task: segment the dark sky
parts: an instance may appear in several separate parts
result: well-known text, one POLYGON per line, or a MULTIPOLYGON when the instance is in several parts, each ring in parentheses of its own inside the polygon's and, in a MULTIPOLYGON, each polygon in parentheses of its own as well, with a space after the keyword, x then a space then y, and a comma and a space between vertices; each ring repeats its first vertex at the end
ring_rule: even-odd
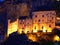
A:
POLYGON ((0 2, 3 2, 5 0, 0 0, 0 2))
MULTIPOLYGON (((59 10, 60 8, 59 9, 60 5, 56 5, 59 4, 60 4, 60 3, 56 3, 55 5, 54 1, 56 0, 30 0, 33 2, 32 5, 32 9, 33 11, 44 10, 50 10, 54 9, 59 10), (53 4, 53 5, 52 6, 52 4, 53 4)), ((26 1, 28 0, 26 0, 16 0, 20 2, 18 3, 26 1)), ((6 0, 0 0, 0 3, 4 1, 6 0)))

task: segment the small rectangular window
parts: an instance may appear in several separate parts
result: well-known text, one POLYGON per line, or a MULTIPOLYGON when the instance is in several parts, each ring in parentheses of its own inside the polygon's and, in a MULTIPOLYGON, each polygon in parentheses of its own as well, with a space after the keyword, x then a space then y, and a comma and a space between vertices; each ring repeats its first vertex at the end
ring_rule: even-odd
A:
POLYGON ((37 15, 34 16, 37 18, 37 15))
POLYGON ((51 27, 51 25, 48 26, 51 27))
POLYGON ((44 15, 41 16, 44 17, 44 15))
POLYGON ((40 22, 40 19, 37 21, 40 22))
POLYGON ((52 18, 53 20, 53 17, 52 18))

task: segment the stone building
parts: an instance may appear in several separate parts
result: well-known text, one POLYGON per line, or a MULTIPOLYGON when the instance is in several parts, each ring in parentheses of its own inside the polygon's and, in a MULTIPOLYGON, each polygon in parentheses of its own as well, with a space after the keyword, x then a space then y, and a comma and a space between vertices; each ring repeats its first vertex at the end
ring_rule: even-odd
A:
MULTIPOLYGON (((15 32, 13 30, 15 30, 19 33, 23 33, 22 32, 26 33, 30 32, 28 33, 33 33, 31 32, 35 33, 39 31, 46 32, 52 32, 52 28, 53 30, 55 28, 56 16, 56 12, 54 11, 34 11, 36 12, 32 12, 32 16, 33 14, 32 18, 28 17, 24 18, 26 19, 21 18, 23 19, 18 19, 14 22, 11 22, 16 24, 14 24, 10 25, 13 27, 11 28, 15 28, 16 29, 12 29, 12 31, 15 32), (11 25, 16 25, 14 26, 11 25), (16 28, 14 27, 18 27, 16 28), (16 22, 17 23, 15 23, 15 22, 16 22)), ((11 24, 9 21, 8 26, 8 30, 9 28, 9 24, 11 24)), ((10 32, 9 29, 8 31, 10 32)))
POLYGON ((20 19, 18 22, 18 32, 22 33, 22 31, 26 33, 28 32, 29 33, 33 32, 32 31, 32 19, 28 18, 24 19, 20 19))
POLYGON ((56 15, 56 12, 54 11, 35 11, 37 12, 33 12, 33 18, 32 16, 33 22, 34 25, 35 23, 35 28, 38 30, 43 30, 43 32, 48 31, 46 32, 51 32, 53 28, 55 28, 56 15))

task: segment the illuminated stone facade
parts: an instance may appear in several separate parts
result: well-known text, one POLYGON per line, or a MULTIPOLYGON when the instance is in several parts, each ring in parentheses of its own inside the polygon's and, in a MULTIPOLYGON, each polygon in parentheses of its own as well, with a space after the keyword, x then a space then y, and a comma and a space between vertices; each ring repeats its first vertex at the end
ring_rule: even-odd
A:
POLYGON ((9 36, 9 34, 10 34, 17 31, 18 27, 18 18, 16 21, 12 22, 11 21, 9 18, 8 23, 8 27, 7 36, 9 36))
POLYGON ((41 11, 37 12, 33 12, 33 24, 37 24, 35 26, 37 30, 43 30, 43 32, 47 32, 45 31, 50 32, 51 32, 54 27, 55 29, 55 24, 56 16, 56 12, 54 11, 41 11))
POLYGON ((18 25, 18 32, 21 33, 22 33, 22 31, 26 33, 29 32, 31 33, 32 31, 32 19, 28 18, 27 19, 19 20, 18 25))
POLYGON ((28 32, 31 33, 31 32, 36 32, 40 30, 44 32, 52 32, 52 29, 55 28, 56 12, 55 11, 36 11, 36 12, 32 12, 33 16, 32 16, 32 19, 31 18, 26 18, 26 19, 18 19, 15 22, 10 23, 10 20, 8 20, 8 36, 10 34, 10 31, 11 33, 13 32, 18 31, 19 34, 22 33, 22 30, 24 33, 27 33, 28 32), (10 27, 11 25, 12 27, 10 27), (11 31, 13 31, 11 32, 11 31), (13 26, 12 25, 13 25, 13 26))

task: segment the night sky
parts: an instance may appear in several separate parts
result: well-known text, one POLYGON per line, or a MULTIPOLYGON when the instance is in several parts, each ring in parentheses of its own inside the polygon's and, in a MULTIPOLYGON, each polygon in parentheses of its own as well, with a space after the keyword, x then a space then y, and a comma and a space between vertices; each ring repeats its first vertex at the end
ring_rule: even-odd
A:
MULTIPOLYGON (((32 8, 31 7, 31 11, 35 11, 46 10, 57 10, 57 12, 60 12, 60 4, 59 6, 60 2, 55 2, 55 0, 29 0, 31 1, 32 1, 32 8)), ((17 0, 17 3, 26 2, 28 5, 30 5, 27 3, 31 3, 31 2, 28 1, 28 0, 17 0)), ((0 0, 0 4, 4 2, 6 0, 0 0)), ((60 16, 60 13, 58 13, 58 16, 60 16)), ((29 7, 29 6, 28 6, 28 7, 29 7)))
POLYGON ((3 2, 5 0, 0 0, 0 2, 3 2))
MULTIPOLYGON (((58 13, 58 12, 60 12, 60 5, 59 4, 60 4, 60 2, 55 2, 55 0, 29 0, 32 1, 32 7, 30 12, 32 12, 32 11, 40 11, 40 10, 56 10, 58 14, 57 14, 57 16, 60 16, 60 13, 58 13)), ((16 0, 17 1, 17 3, 23 3, 23 2, 26 2, 29 5, 29 3, 31 3, 31 2, 28 1, 28 0, 16 0)), ((0 4, 3 3, 5 0, 0 0, 0 4)), ((31 16, 31 13, 30 16, 31 16)), ((16 2, 15 2, 16 3, 16 2)), ((28 6, 29 7, 29 6, 28 6)))

